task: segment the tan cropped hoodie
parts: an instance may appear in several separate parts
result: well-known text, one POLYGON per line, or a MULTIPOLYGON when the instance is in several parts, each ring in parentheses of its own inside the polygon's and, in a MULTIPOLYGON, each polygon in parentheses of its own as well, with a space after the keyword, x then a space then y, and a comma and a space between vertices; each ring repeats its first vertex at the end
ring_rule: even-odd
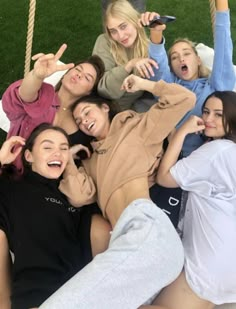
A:
POLYGON ((82 161, 86 172, 91 178, 83 176, 84 171, 78 171, 75 165, 71 163, 67 167, 64 177, 60 185, 61 191, 68 196, 71 202, 76 206, 81 206, 80 200, 86 200, 86 196, 91 201, 92 196, 96 199, 105 217, 106 217, 106 209, 113 193, 123 185, 132 180, 145 176, 149 181, 149 186, 153 185, 155 181, 155 176, 160 159, 163 153, 162 145, 164 140, 188 111, 192 109, 196 101, 195 94, 187 89, 179 85, 158 81, 153 90, 153 94, 159 97, 158 102, 152 106, 148 112, 140 114, 130 110, 118 113, 113 119, 107 136, 104 140, 91 142, 94 151, 90 159, 82 161), (93 180, 96 190, 96 196, 92 184, 85 186, 87 189, 82 192, 81 187, 81 176, 84 182, 93 180))

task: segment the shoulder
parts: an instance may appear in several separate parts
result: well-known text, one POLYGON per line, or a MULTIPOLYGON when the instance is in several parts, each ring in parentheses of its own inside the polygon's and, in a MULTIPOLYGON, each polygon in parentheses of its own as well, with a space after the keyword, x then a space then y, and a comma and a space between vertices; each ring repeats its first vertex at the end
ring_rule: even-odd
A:
POLYGON ((96 44, 108 43, 109 42, 109 38, 108 37, 104 32, 103 34, 101 34, 97 37, 96 42, 96 44))

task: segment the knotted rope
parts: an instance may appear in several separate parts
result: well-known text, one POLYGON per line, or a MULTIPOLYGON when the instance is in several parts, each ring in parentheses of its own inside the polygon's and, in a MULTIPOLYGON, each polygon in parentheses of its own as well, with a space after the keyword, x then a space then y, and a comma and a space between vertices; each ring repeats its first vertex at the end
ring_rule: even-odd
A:
POLYGON ((35 12, 36 4, 36 0, 30 0, 29 12, 28 25, 27 35, 26 48, 25 60, 24 75, 25 76, 30 70, 31 57, 32 49, 33 36, 34 26, 35 12))

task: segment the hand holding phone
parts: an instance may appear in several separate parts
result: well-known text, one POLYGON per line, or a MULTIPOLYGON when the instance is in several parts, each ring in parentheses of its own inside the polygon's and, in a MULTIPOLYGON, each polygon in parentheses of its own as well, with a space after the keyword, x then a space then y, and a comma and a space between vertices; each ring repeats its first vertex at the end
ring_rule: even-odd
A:
POLYGON ((154 19, 150 21, 149 25, 145 25, 146 27, 153 28, 157 25, 160 25, 168 23, 176 20, 176 17, 167 15, 163 16, 156 16, 154 19))

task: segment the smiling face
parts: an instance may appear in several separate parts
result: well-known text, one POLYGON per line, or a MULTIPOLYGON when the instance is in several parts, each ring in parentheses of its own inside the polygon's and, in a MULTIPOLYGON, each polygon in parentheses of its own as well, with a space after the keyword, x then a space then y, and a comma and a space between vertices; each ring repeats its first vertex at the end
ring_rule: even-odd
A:
POLYGON ((110 16, 107 21, 106 25, 109 33, 112 39, 121 45, 126 48, 131 48, 134 44, 135 41, 137 37, 137 30, 133 24, 124 20, 110 16))
POLYGON ((62 87, 66 88, 75 98, 80 97, 89 94, 92 90, 94 86, 96 81, 97 75, 95 68, 91 64, 87 63, 81 63, 67 72, 63 77, 62 82, 62 87))
POLYGON ((73 116, 80 130, 86 134, 94 137, 98 140, 102 140, 102 139, 106 138, 107 135, 109 131, 110 126, 109 113, 109 108, 107 104, 102 104, 102 106, 101 107, 91 103, 83 102, 85 103, 79 103, 76 107, 73 112, 73 116))
POLYGON ((67 163, 69 159, 69 146, 67 138, 61 132, 49 129, 40 133, 35 140, 32 151, 26 150, 24 155, 26 160, 31 164, 32 171, 33 171, 48 179, 56 179, 60 177, 64 170, 67 163))
POLYGON ((199 67, 201 63, 200 57, 197 55, 190 44, 186 42, 179 42, 174 44, 171 48, 169 55, 172 70, 176 76, 183 80, 190 81, 198 78, 199 76, 199 67))
POLYGON ((221 100, 220 99, 215 97, 212 97, 207 100, 203 109, 202 119, 204 120, 205 126, 204 134, 209 137, 210 137, 214 139, 218 139, 224 137, 225 133, 225 131, 223 125, 223 105, 221 100))

